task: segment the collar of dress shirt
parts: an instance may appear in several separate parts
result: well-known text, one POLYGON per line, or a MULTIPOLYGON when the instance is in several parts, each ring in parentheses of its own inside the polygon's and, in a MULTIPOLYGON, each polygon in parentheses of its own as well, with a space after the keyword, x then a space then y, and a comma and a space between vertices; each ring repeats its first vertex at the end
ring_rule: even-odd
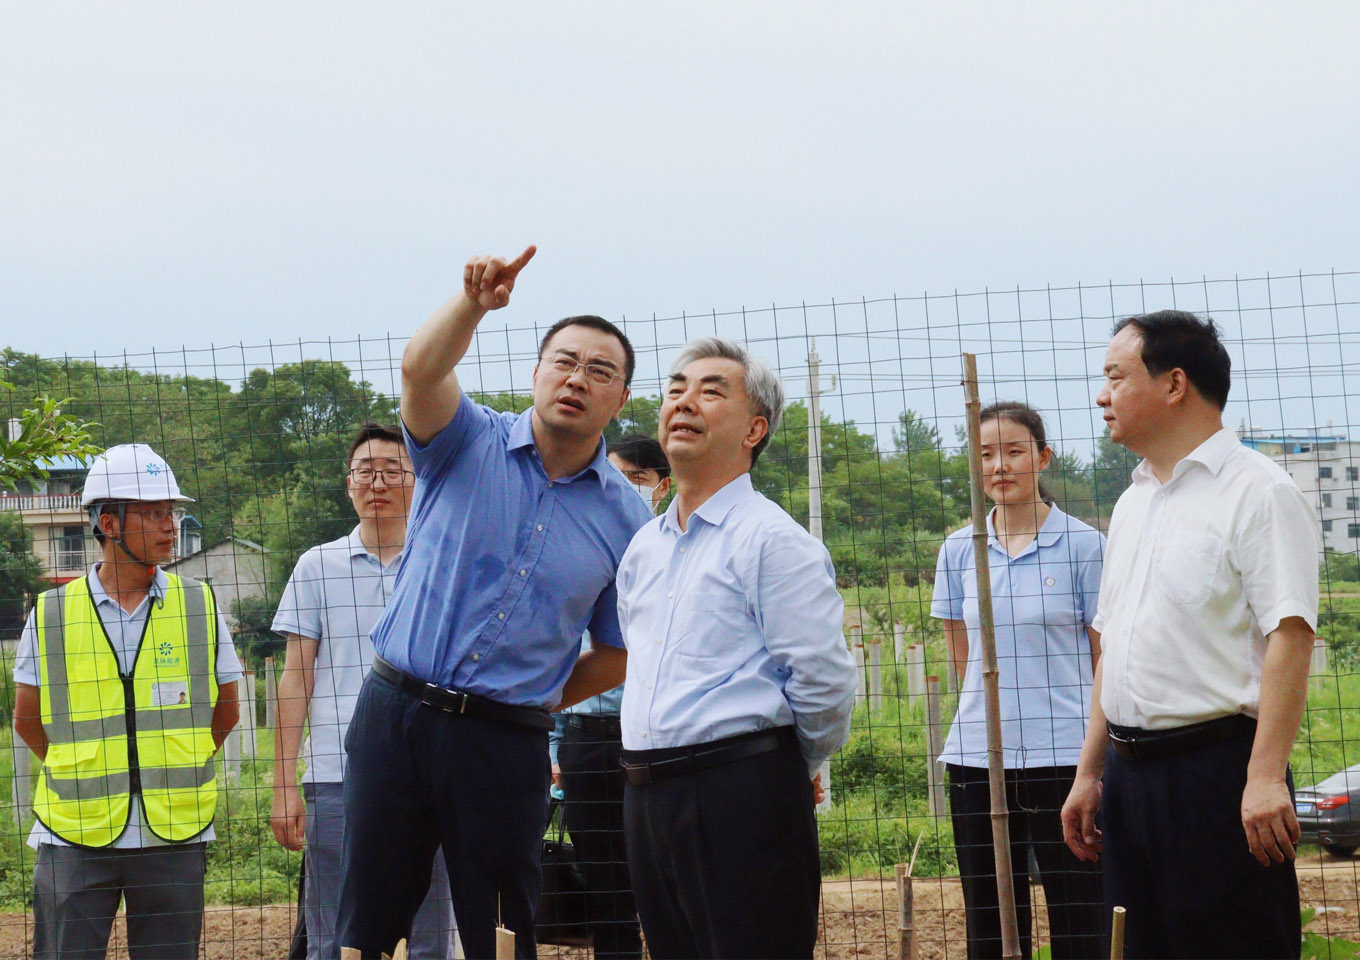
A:
MULTIPOLYGON (((536 456, 537 452, 534 442, 532 430, 532 407, 522 413, 511 426, 506 449, 511 451, 527 447, 533 448, 536 456)), ((601 487, 607 486, 607 467, 606 446, 602 437, 598 442, 594 458, 581 472, 570 477, 560 478, 558 482, 570 482, 588 471, 593 471, 601 487)))
MULTIPOLYGON (((1056 504, 1052 504, 1047 517, 1036 535, 1035 542, 1040 547, 1050 547, 1057 543, 1068 528, 1067 515, 1058 508, 1056 504)), ((986 516, 986 522, 989 538, 989 543, 1002 549, 994 525, 995 506, 986 516)))
MULTIPOLYGON (((91 597, 96 606, 103 603, 117 604, 115 600, 107 593, 97 574, 100 564, 96 563, 91 567, 88 577, 88 581, 91 597)), ((158 601, 163 600, 168 586, 168 577, 162 568, 158 567, 148 591, 150 596, 158 601)))
MULTIPOLYGON (((1241 444, 1232 428, 1224 427, 1209 437, 1177 463, 1173 470, 1172 481, 1189 470, 1193 464, 1199 464, 1209 471, 1211 475, 1217 477, 1228 457, 1241 444)), ((1134 469, 1132 478, 1135 483, 1158 483, 1156 476, 1147 462, 1143 460, 1134 469)))
MULTIPOLYGON (((718 490, 693 511, 690 521, 697 517, 714 526, 720 526, 732 508, 743 499, 754 492, 749 472, 740 475, 718 490)), ((677 495, 661 519, 662 529, 671 531, 678 536, 684 533, 679 527, 678 518, 679 498, 677 495)))

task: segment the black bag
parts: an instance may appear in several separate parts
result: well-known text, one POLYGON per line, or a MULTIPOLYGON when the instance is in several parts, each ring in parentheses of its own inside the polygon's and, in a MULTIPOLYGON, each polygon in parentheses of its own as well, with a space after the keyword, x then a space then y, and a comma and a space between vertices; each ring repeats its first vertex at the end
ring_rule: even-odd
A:
POLYGON ((588 903, 584 878, 577 863, 575 847, 564 839, 565 830, 561 809, 561 801, 553 800, 550 806, 547 830, 550 834, 556 816, 556 835, 542 840, 542 884, 540 898, 535 914, 535 935, 538 943, 580 947, 590 946, 592 941, 588 915, 588 903))

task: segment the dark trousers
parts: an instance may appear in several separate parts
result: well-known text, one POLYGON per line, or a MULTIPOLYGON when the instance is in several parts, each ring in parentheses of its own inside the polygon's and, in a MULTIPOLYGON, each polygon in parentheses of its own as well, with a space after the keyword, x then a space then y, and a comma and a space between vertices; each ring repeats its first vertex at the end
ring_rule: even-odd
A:
POLYGON ((604 739, 568 724, 558 754, 566 800, 562 810, 587 887, 587 900, 595 960, 634 960, 642 956, 640 930, 628 869, 623 826, 624 781, 620 765, 620 741, 604 739))
MULTIPOLYGON (((1299 895, 1293 860, 1263 868, 1251 855, 1239 813, 1253 737, 1245 737, 1156 759, 1131 760, 1107 751, 1102 794, 1103 861, 1107 903, 1126 907, 1126 956, 1130 958, 1297 958, 1300 954, 1299 895)), ((1292 797, 1292 775, 1287 778, 1292 797)))
POLYGON ((635 896, 650 955, 657 960, 680 958, 810 958, 816 942, 820 885, 819 852, 810 778, 790 727, 781 749, 643 786, 627 785, 625 793, 625 829, 635 896))
MULTIPOLYGON (((1014 890, 1022 956, 1031 955, 1032 910, 1028 877, 1028 851, 1033 849, 1045 892, 1053 957, 1057 960, 1103 957, 1109 954, 1104 929, 1100 866, 1079 861, 1064 844, 1060 812, 1074 779, 1075 767, 1065 766, 1006 770, 1005 777, 1014 890)), ((952 824, 966 911, 969 960, 990 960, 1003 955, 990 808, 988 769, 948 764, 952 824)))
POLYGON ((363 685, 347 735, 348 766, 344 785, 345 827, 338 933, 339 946, 358 948, 366 959, 393 952, 397 941, 410 935, 413 919, 427 892, 435 851, 442 843, 456 916, 467 958, 493 958, 497 918, 516 935, 516 957, 535 957, 533 915, 541 882, 540 857, 550 778, 545 730, 445 712, 427 705, 371 674, 363 685))

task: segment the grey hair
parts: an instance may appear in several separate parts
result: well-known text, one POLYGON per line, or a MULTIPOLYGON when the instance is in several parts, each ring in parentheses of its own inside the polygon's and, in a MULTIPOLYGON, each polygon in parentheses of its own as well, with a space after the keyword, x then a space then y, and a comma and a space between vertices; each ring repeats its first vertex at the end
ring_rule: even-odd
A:
POLYGON ((766 434, 752 450, 752 465, 768 444, 782 417, 785 405, 784 389, 778 376, 766 363, 750 355, 744 348, 733 341, 715 337, 703 337, 690 340, 681 349, 671 366, 671 376, 676 375, 692 362, 703 359, 716 358, 734 361, 742 365, 744 372, 744 388, 757 414, 765 418, 769 424, 766 434))

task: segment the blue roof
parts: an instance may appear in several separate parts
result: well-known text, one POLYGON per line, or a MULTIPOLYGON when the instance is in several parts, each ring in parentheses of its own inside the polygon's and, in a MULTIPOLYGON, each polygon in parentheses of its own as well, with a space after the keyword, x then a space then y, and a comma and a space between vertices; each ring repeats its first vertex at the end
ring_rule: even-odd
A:
POLYGON ((69 455, 61 455, 57 457, 38 461, 38 466, 50 472, 88 472, 93 458, 82 458, 69 455))

